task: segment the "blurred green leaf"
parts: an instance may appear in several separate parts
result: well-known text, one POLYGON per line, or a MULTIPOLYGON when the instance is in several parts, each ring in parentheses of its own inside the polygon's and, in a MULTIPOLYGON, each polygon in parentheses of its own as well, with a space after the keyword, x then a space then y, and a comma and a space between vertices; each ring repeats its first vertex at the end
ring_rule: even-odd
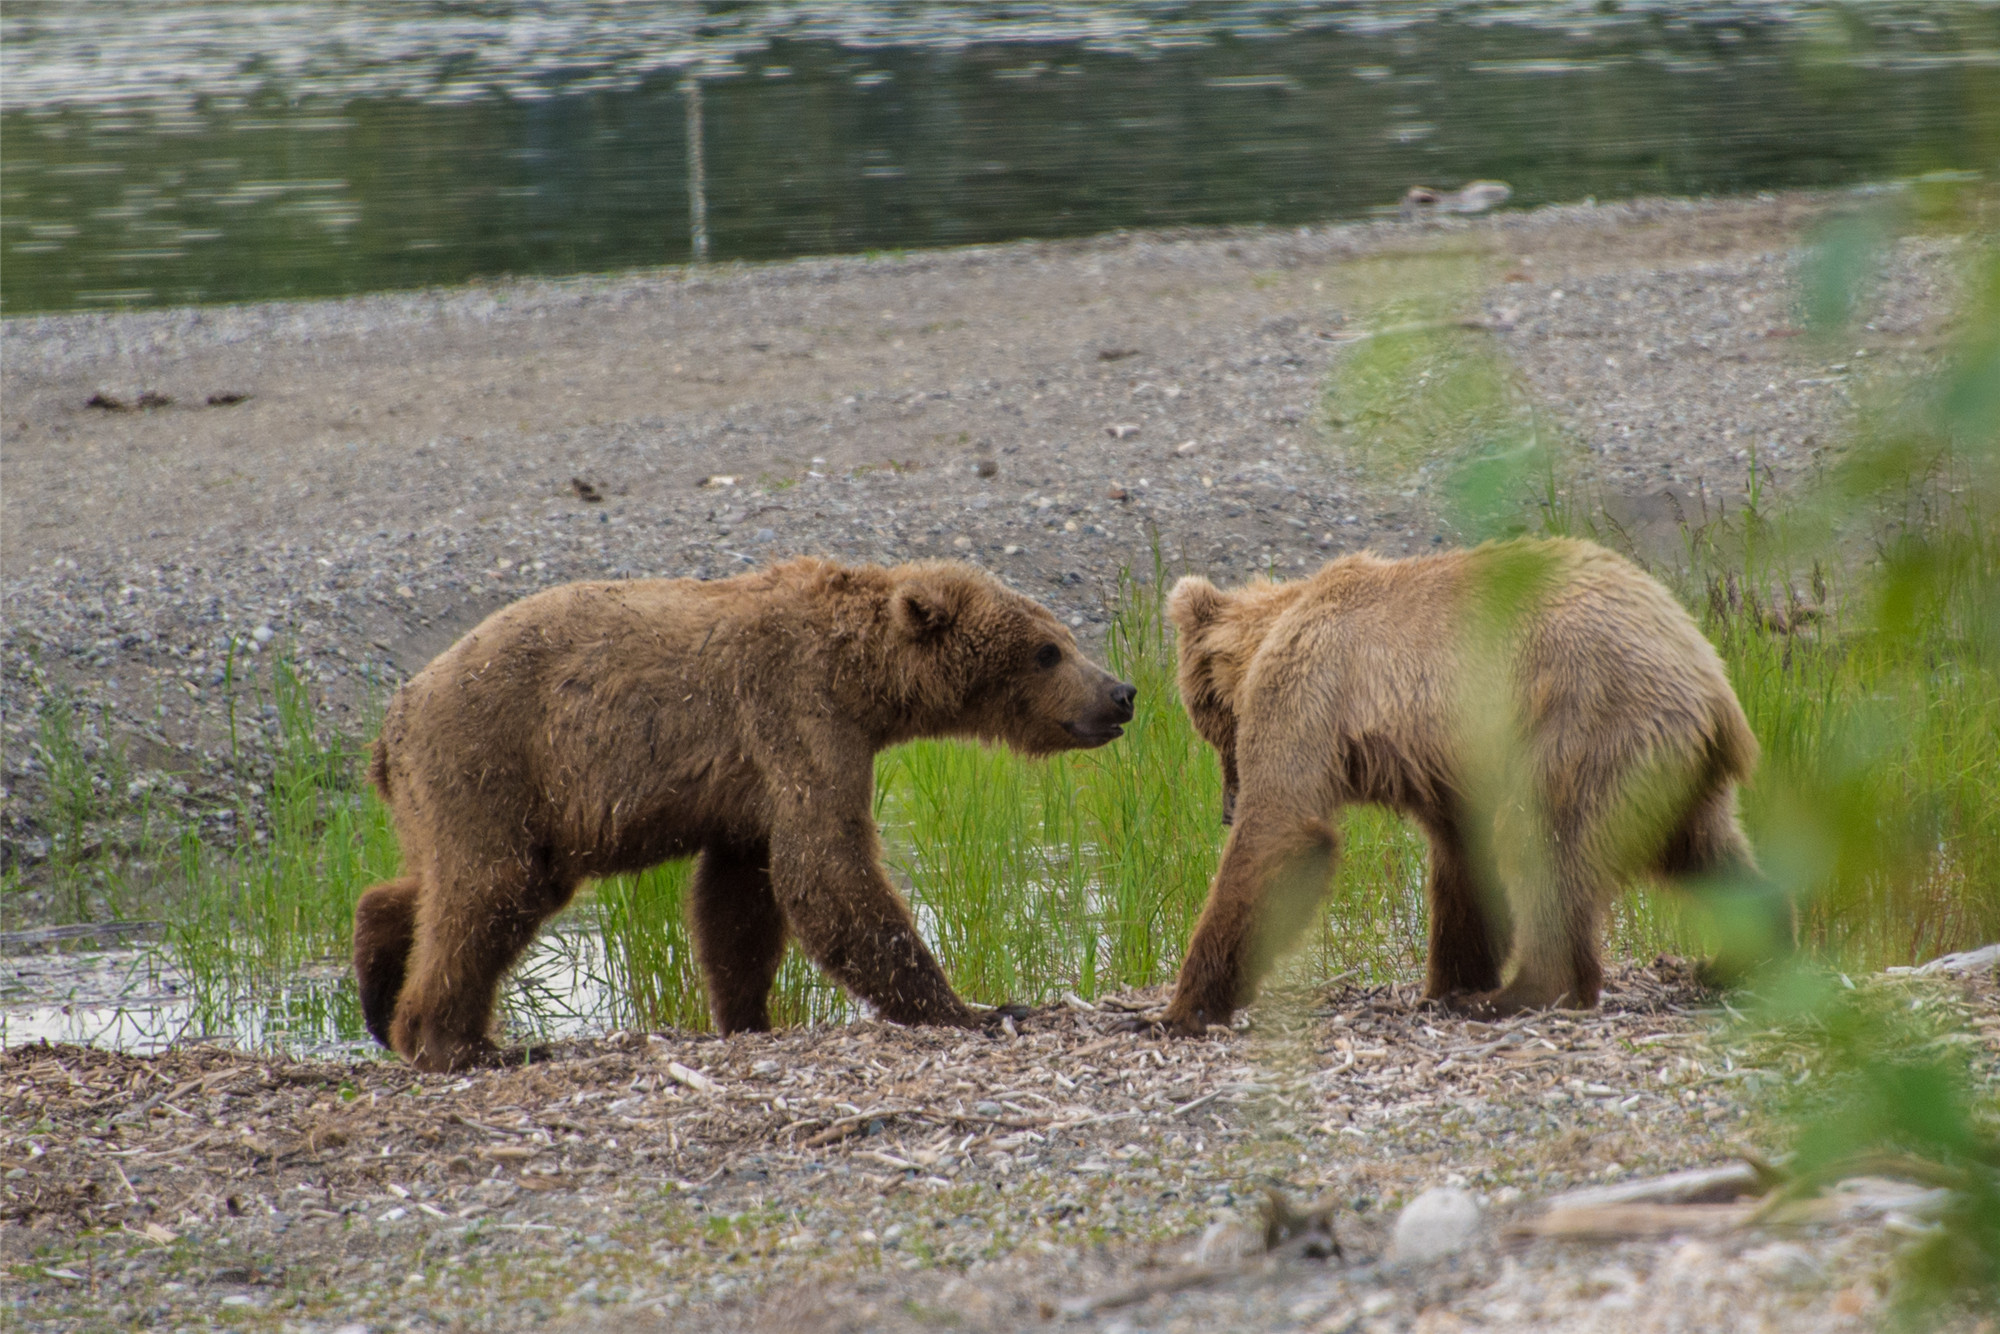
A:
POLYGON ((1808 331, 1821 338, 1837 337, 1852 321, 1880 269, 1891 233, 1885 209, 1880 207, 1836 214, 1818 227, 1806 250, 1800 276, 1802 320, 1808 331))

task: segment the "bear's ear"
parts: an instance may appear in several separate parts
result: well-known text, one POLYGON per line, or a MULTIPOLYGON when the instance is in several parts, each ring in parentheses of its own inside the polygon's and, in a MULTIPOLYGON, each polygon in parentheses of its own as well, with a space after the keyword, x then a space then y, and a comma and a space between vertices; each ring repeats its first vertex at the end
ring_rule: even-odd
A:
POLYGON ((1167 608, 1169 616, 1178 630, 1184 634, 1196 632, 1213 622, 1227 605, 1228 597, 1202 576, 1185 576, 1177 582, 1170 594, 1167 608))
POLYGON ((905 581, 895 591, 892 601, 892 612, 896 623, 910 638, 921 641, 933 639, 945 633, 956 623, 960 611, 961 591, 945 581, 917 578, 905 581))

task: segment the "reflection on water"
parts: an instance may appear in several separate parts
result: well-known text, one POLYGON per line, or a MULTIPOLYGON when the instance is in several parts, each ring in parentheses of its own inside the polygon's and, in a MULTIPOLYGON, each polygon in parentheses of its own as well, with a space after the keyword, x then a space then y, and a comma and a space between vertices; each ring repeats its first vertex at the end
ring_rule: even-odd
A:
MULTIPOLYGON (((0 960, 0 1050, 42 1041, 85 1044, 149 1055, 190 1041, 220 1041, 247 1050, 276 1050, 295 1056, 348 1057, 382 1053, 363 1028, 352 970, 337 961, 303 969, 276 985, 268 979, 232 985, 192 977, 175 966, 165 949, 141 949, 11 956, 0 960)), ((604 976, 601 944, 593 932, 545 934, 510 980, 503 996, 503 1029, 516 1040, 543 1041, 605 1033, 616 1026, 604 976)))
POLYGON ((693 7, 590 4, 153 4, 10 5, 5 21, 0 306, 20 311, 360 292, 504 273, 559 273, 680 262, 690 254, 684 77, 703 76, 710 256, 747 258, 963 243, 1188 223, 1281 223, 1359 215, 1395 203, 1409 186, 1505 178, 1520 205, 1594 195, 1729 192, 1991 166, 1966 107, 2000 80, 2000 16, 1992 6, 1922 5, 1861 23, 1811 6, 1630 5, 1430 6, 1376 4, 1040 5, 1001 15, 959 6, 745 6, 717 15, 693 7))

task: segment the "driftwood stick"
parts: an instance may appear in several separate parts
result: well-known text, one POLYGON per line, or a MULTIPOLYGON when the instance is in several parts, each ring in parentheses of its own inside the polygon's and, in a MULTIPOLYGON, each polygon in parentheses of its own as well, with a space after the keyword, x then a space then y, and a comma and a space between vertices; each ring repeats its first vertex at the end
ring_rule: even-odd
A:
POLYGON ((56 925, 10 932, 0 932, 0 954, 44 944, 83 940, 110 940, 159 930, 164 923, 151 920, 56 925))

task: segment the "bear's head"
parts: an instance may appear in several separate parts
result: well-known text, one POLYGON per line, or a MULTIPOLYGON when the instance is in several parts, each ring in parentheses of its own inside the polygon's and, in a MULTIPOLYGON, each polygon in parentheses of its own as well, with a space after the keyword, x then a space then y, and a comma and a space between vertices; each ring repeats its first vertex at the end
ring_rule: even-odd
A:
POLYGON ((917 711, 933 720, 923 731, 976 737, 1032 756, 1106 744, 1120 736, 1133 715, 1136 688, 1097 666, 1080 652, 1071 633, 1044 606, 1010 590, 978 568, 946 561, 896 567, 890 603, 891 622, 906 651, 897 655, 904 664, 904 691, 917 711))
POLYGON ((1239 691, 1273 618, 1277 603, 1284 598, 1280 585, 1261 583, 1228 593, 1218 589, 1206 578, 1190 575, 1177 582, 1168 599, 1167 613, 1177 632, 1178 682, 1183 704, 1198 733, 1217 751, 1223 780, 1223 823, 1232 822, 1238 786, 1236 747, 1239 691))

